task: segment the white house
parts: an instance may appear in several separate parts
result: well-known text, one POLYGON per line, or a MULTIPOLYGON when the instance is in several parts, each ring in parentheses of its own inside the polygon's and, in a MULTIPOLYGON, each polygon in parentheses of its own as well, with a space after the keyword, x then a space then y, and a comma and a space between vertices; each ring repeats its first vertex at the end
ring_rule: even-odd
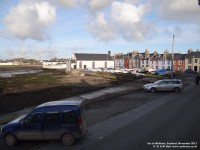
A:
POLYGON ((114 62, 115 60, 115 64, 114 67, 117 68, 124 68, 124 55, 123 54, 121 55, 115 55, 114 62))
POLYGON ((163 54, 161 54, 157 56, 151 58, 149 62, 149 67, 156 69, 170 69, 171 67, 171 60, 167 58, 167 56, 163 54))
POLYGON ((74 53, 73 58, 74 61, 75 59, 75 62, 72 68, 75 69, 84 69, 101 68, 114 68, 114 61, 110 54, 110 50, 108 53, 109 54, 99 54, 83 53, 74 53))

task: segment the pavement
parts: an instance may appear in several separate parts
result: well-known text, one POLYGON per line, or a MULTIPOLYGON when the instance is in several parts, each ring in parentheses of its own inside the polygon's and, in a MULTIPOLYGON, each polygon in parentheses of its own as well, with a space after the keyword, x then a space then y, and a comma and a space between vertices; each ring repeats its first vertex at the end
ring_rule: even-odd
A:
MULTIPOLYGON (((110 98, 115 97, 120 95, 129 93, 137 90, 141 90, 142 88, 142 84, 138 82, 130 82, 132 83, 128 83, 121 86, 119 86, 107 88, 93 92, 85 94, 80 95, 78 96, 65 99, 61 99, 64 100, 71 100, 69 101, 77 100, 84 101, 85 104, 87 104, 102 100, 107 99, 105 98, 110 98)), ((14 112, 6 114, 0 115, 0 125, 3 124, 4 124, 24 114, 26 114, 28 113, 36 107, 37 106, 30 106, 32 107, 27 107, 21 110, 14 112)))

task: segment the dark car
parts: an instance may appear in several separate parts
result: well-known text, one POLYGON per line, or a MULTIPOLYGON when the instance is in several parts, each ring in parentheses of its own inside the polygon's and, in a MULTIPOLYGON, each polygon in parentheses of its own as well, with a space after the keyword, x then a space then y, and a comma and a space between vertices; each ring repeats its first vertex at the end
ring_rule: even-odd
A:
POLYGON ((16 119, 1 127, 1 135, 5 141, 8 146, 12 146, 16 144, 18 140, 57 140, 61 139, 62 143, 65 145, 73 145, 77 139, 84 135, 86 131, 85 110, 83 104, 83 102, 79 101, 68 101, 62 100, 64 101, 55 101, 42 104, 37 107, 33 110, 27 115, 22 116, 16 119))
POLYGON ((191 69, 187 69, 186 68, 185 73, 190 74, 197 74, 197 72, 191 69))

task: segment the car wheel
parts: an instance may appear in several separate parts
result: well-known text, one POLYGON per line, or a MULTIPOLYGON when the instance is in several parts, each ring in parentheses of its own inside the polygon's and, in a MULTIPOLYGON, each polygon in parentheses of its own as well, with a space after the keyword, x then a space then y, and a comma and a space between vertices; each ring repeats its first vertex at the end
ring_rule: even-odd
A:
POLYGON ((69 133, 65 133, 64 135, 63 133, 62 139, 61 139, 63 144, 65 145, 69 145, 67 146, 72 145, 75 143, 75 138, 73 134, 69 133))
POLYGON ((175 89, 174 87, 174 92, 179 92, 180 90, 177 86, 175 89))
POLYGON ((156 88, 152 88, 151 87, 150 92, 155 93, 156 92, 156 88))
POLYGON ((16 145, 17 141, 16 137, 12 134, 7 134, 5 137, 5 142, 8 146, 12 146, 16 145))

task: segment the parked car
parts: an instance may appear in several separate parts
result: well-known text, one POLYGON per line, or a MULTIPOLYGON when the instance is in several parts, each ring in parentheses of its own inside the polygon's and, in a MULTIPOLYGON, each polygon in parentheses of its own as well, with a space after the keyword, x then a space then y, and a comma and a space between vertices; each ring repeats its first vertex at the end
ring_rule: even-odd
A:
POLYGON ((144 85, 143 88, 146 91, 154 92, 159 91, 171 91, 178 92, 182 90, 183 88, 182 81, 178 79, 162 79, 164 80, 159 80, 153 83, 144 85))
POLYGON ((8 123, 1 128, 1 136, 5 141, 8 146, 14 146, 18 140, 56 140, 60 139, 64 145, 73 145, 77 139, 83 136, 86 132, 86 128, 85 111, 84 106, 82 101, 68 101, 62 100, 64 101, 58 101, 48 102, 40 105, 34 109, 28 114, 20 117, 8 123))
POLYGON ((127 74, 129 74, 129 70, 127 69, 121 69, 122 71, 122 73, 127 74))
POLYGON ((144 69, 143 69, 138 72, 140 73, 148 73, 148 70, 144 69))
POLYGON ((155 74, 161 75, 165 73, 167 71, 164 69, 159 69, 155 71, 155 74))
POLYGON ((169 76, 174 74, 176 72, 170 71, 166 71, 163 73, 159 75, 164 76, 169 76))
POLYGON ((122 73, 122 70, 120 69, 115 69, 115 73, 122 73))
POLYGON ((185 73, 190 74, 197 74, 197 72, 191 69, 187 69, 186 68, 185 73))
POLYGON ((153 68, 149 68, 147 69, 148 73, 155 72, 157 70, 153 68))

